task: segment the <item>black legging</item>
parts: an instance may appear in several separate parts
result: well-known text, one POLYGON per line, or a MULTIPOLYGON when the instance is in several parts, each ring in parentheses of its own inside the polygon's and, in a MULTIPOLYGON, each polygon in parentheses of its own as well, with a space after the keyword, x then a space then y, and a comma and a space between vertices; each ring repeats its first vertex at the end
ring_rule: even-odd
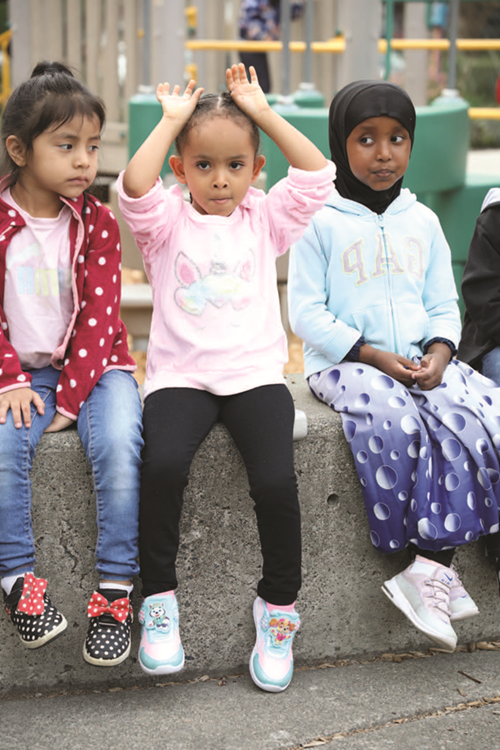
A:
POLYGON ((187 484, 191 462, 197 450, 218 419, 224 423, 240 451, 247 470, 251 496, 254 501, 263 558, 263 574, 257 588, 259 596, 272 604, 286 605, 294 602, 301 584, 301 551, 300 514, 293 456, 293 430, 294 412, 293 401, 286 385, 264 386, 230 396, 216 396, 206 391, 188 388, 168 388, 155 391, 146 398, 144 410, 144 440, 140 516, 140 560, 144 597, 177 588, 175 564, 179 543, 179 523, 183 500, 183 492, 187 484))

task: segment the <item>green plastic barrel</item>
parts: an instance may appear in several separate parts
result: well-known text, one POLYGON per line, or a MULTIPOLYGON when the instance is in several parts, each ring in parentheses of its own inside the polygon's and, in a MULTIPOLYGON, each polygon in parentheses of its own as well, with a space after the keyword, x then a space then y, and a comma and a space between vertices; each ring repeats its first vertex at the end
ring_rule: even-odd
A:
MULTIPOLYGON (((161 119, 162 113, 162 108, 154 93, 138 93, 129 100, 129 126, 128 149, 129 159, 133 156, 161 119)), ((173 146, 169 151, 161 172, 162 179, 167 172, 171 172, 168 162, 170 155, 176 151, 173 146)))
POLYGON ((470 139, 470 127, 468 113, 469 104, 460 98, 441 97, 429 106, 416 107, 417 115, 414 146, 403 184, 417 194, 428 192, 440 192, 457 188, 465 183, 466 165, 470 139))
POLYGON ((292 95, 293 102, 298 106, 302 108, 314 109, 315 108, 325 108, 325 98, 323 94, 317 90, 315 88, 313 83, 300 83, 298 88, 292 95))

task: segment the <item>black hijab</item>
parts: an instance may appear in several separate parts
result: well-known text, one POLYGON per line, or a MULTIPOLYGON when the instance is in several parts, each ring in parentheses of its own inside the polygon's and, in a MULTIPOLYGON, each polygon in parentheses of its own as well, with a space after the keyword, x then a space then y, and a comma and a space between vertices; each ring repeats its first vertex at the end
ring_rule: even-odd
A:
POLYGON ((332 159, 337 169, 335 184, 338 191, 342 197, 361 203, 378 214, 382 214, 400 193, 403 179, 402 177, 389 189, 381 191, 374 191, 355 177, 350 168, 347 155, 346 140, 354 128, 363 121, 369 118, 379 116, 387 116, 398 120, 408 131, 413 146, 416 115, 412 101, 406 92, 398 85, 387 82, 363 80, 349 84, 340 90, 334 98, 329 110, 329 141, 332 159))

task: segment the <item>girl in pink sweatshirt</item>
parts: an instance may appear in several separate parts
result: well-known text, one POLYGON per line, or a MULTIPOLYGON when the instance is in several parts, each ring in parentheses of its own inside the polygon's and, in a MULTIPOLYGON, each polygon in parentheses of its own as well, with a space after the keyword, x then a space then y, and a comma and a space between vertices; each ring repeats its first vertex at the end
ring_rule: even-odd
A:
POLYGON ((140 518, 140 554, 144 600, 139 617, 142 627, 139 662, 146 673, 163 674, 180 671, 185 659, 179 636, 175 565, 179 542, 179 521, 190 465, 196 451, 218 419, 224 422, 241 452, 248 474, 251 496, 254 500, 263 557, 263 574, 257 588, 253 614, 258 637, 250 661, 251 677, 261 689, 276 692, 286 689, 293 674, 292 641, 300 621, 294 605, 301 582, 301 550, 300 519, 292 444, 294 407, 282 375, 287 356, 277 294, 275 259, 303 234, 313 214, 323 206, 333 185, 334 169, 312 143, 270 108, 252 68, 249 82, 242 64, 227 70, 228 94, 202 96, 192 80, 183 93, 162 83, 156 91, 164 113, 160 122, 132 159, 119 181, 120 207, 142 253, 153 292, 153 313, 145 386, 143 467, 140 518), (259 127, 275 142, 290 163, 289 175, 266 194, 252 188, 266 160, 259 153, 259 127), (168 150, 175 139, 177 153, 169 161, 176 178, 190 190, 191 202, 184 201, 178 185, 165 192, 158 177, 168 150))

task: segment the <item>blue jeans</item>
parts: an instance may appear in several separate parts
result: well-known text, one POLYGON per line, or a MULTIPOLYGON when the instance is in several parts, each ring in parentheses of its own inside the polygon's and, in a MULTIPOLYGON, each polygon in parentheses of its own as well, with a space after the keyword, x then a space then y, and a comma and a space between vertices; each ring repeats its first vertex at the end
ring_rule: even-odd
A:
MULTIPOLYGON (((102 579, 119 580, 130 578, 138 573, 138 520, 141 454, 143 443, 141 432, 141 405, 136 382, 129 371, 112 370, 102 375, 82 407, 76 425, 92 471, 96 498, 98 535, 95 554, 97 560, 96 569, 102 579)), ((52 422, 56 409, 56 390, 60 374, 58 370, 50 366, 32 372, 32 389, 39 393, 45 404, 45 413, 42 417, 32 405, 32 427, 15 428, 10 409, 5 424, 0 424, 0 577, 33 570, 35 562, 35 550, 31 519, 31 491, 30 472, 37 445, 45 429, 52 422)))
POLYGON ((483 356, 481 371, 483 375, 500 384, 500 347, 496 347, 483 356))

